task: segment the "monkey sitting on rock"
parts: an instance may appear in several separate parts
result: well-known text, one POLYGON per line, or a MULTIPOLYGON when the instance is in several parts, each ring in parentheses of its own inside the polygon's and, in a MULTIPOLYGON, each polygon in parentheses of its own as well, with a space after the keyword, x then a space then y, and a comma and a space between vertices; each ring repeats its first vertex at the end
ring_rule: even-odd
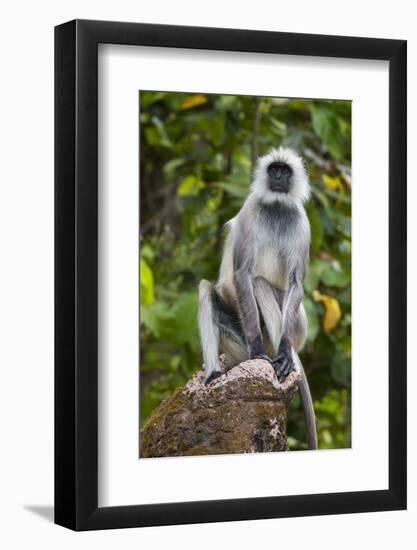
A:
POLYGON ((228 230, 218 280, 215 286, 203 279, 199 286, 199 329, 207 384, 222 374, 219 364, 219 355, 224 352, 230 364, 238 364, 248 359, 263 358, 271 363, 281 383, 292 370, 299 369, 301 376, 300 391, 305 413, 309 449, 317 449, 317 439, 314 412, 309 386, 302 366, 297 354, 303 347, 307 333, 307 319, 302 301, 303 297, 303 284, 309 259, 310 239, 310 225, 303 205, 309 199, 310 189, 306 169, 301 157, 293 149, 280 147, 271 151, 258 160, 249 195, 238 214, 226 224, 228 230))

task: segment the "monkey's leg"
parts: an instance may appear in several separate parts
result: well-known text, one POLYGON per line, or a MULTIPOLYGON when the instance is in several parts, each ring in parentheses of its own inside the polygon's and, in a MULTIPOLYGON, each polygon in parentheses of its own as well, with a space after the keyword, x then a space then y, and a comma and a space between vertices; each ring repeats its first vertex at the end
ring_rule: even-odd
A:
POLYGON ((205 368, 206 385, 222 374, 219 365, 218 357, 220 353, 225 352, 228 359, 236 364, 248 358, 242 330, 238 316, 223 300, 212 284, 202 279, 199 286, 199 327, 201 344, 205 368))
POLYGON ((294 367, 293 362, 287 361, 287 355, 282 356, 282 343, 283 323, 282 308, 283 306, 284 292, 277 289, 272 285, 264 277, 256 277, 254 281, 254 291, 257 303, 264 322, 269 341, 271 345, 269 350, 270 358, 266 357, 273 367, 276 373, 278 379, 281 383, 294 367))
POLYGON ((282 314, 281 309, 282 307, 283 293, 271 285, 264 277, 259 276, 254 279, 254 290, 255 298, 265 326, 270 345, 268 350, 272 358, 276 356, 280 342, 282 333, 282 314))
POLYGON ((304 308, 301 303, 299 311, 294 322, 294 328, 289 339, 283 339, 283 320, 282 311, 285 292, 279 290, 272 285, 263 277, 256 277, 254 281, 254 291, 257 303, 264 322, 268 337, 271 345, 269 351, 272 359, 271 363, 277 375, 278 379, 282 382, 295 367, 291 352, 291 348, 298 352, 303 346, 306 338, 307 328, 307 320, 304 308))

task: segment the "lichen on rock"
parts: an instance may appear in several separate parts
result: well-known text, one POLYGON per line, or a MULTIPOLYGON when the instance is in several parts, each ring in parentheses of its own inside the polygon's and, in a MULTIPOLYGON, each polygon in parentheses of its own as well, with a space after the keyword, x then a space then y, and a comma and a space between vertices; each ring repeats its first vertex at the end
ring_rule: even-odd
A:
POLYGON ((140 435, 140 458, 180 456, 210 455, 281 451, 288 450, 286 432, 286 410, 292 396, 297 389, 300 379, 299 373, 295 371, 289 374, 283 384, 279 383, 272 367, 267 361, 259 359, 246 361, 229 369, 223 356, 220 361, 223 374, 208 385, 204 385, 204 375, 202 371, 194 375, 184 387, 178 389, 155 410, 143 428, 140 435))

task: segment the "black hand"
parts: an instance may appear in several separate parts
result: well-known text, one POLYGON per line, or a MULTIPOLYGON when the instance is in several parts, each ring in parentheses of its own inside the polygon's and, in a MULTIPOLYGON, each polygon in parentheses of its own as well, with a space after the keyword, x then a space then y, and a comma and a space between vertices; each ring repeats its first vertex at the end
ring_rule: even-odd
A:
POLYGON ((205 380, 205 385, 207 385, 211 383, 212 381, 216 379, 222 375, 222 372, 220 371, 213 371, 209 377, 205 380))
POLYGON ((276 373, 279 382, 282 383, 291 371, 295 370, 295 365, 292 357, 291 346, 289 342, 284 338, 282 338, 278 351, 277 357, 273 360, 272 364, 276 373))

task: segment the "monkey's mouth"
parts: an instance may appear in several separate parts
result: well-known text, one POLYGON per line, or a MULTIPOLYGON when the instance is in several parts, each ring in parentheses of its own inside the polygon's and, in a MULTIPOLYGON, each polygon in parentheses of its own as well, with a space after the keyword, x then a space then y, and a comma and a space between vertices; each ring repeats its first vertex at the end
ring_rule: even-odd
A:
POLYGON ((290 182, 288 181, 282 182, 278 182, 275 180, 269 180, 268 185, 269 185, 269 189, 273 192, 282 193, 288 193, 290 188, 290 182))

